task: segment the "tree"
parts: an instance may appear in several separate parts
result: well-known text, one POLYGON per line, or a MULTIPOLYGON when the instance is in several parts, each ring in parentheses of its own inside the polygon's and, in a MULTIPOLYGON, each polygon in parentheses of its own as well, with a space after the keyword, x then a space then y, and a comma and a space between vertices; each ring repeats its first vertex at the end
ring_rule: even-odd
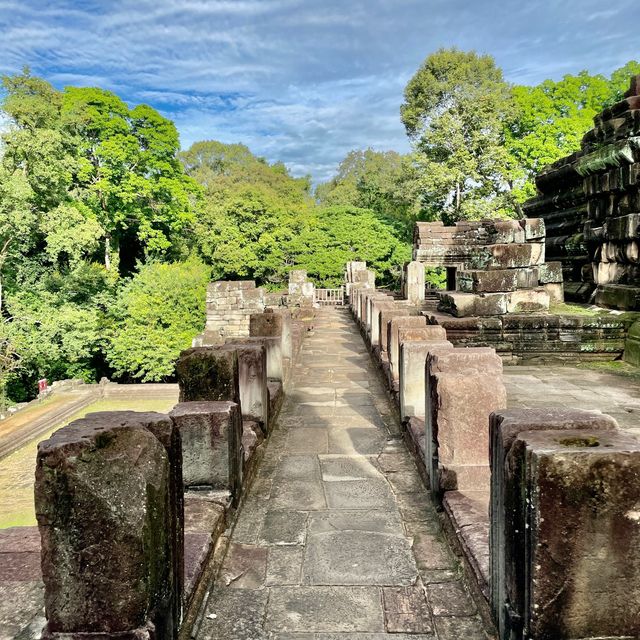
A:
POLYGON ((512 105, 509 87, 491 56, 450 49, 441 49, 427 58, 407 85, 401 110, 401 119, 413 144, 415 165, 420 177, 420 186, 427 211, 433 217, 443 217, 450 221, 462 218, 476 218, 488 215, 509 215, 512 211, 509 192, 517 168, 504 145, 504 122, 509 116, 512 105))
POLYGON ((346 262, 353 260, 363 260, 376 272, 378 284, 393 284, 398 277, 401 265, 411 259, 411 245, 402 239, 404 230, 402 223, 383 220, 373 211, 352 206, 332 206, 316 210, 303 231, 292 240, 292 253, 296 258, 296 266, 307 270, 309 276, 319 284, 327 286, 337 286, 343 283, 344 277, 343 273, 346 262))
POLYGON ((402 221, 410 228, 420 212, 420 205, 413 167, 409 159, 393 151, 378 152, 371 149, 351 151, 340 164, 337 173, 329 182, 319 185, 316 189, 316 199, 322 205, 347 205, 370 209, 382 216, 402 221))
POLYGON ((106 356, 116 375, 145 382, 166 380, 173 375, 175 362, 180 352, 191 346, 192 339, 204 328, 206 288, 210 277, 210 270, 199 261, 192 259, 183 263, 151 263, 141 266, 139 272, 122 287, 112 312, 110 336, 106 349, 106 356))
POLYGON ((186 175, 177 157, 179 146, 178 134, 174 124, 147 105, 139 105, 131 109, 113 93, 95 88, 70 88, 65 89, 62 104, 62 115, 64 126, 76 140, 78 152, 78 164, 74 179, 77 197, 87 211, 91 212, 103 231, 105 267, 110 269, 114 257, 119 260, 122 240, 133 238, 137 247, 129 247, 126 271, 133 267, 133 260, 141 250, 141 257, 164 255, 170 248, 173 237, 193 222, 198 188, 195 182, 186 175))
POLYGON ((624 66, 614 71, 609 80, 601 75, 590 75, 586 70, 574 75, 565 75, 560 81, 546 80, 535 86, 517 86, 513 88, 514 109, 511 118, 505 122, 505 140, 507 149, 522 172, 516 186, 516 197, 520 202, 535 195, 534 177, 546 166, 580 149, 581 140, 585 133, 593 127, 593 119, 604 107, 619 101, 629 85, 629 78, 636 73, 640 73, 640 63, 631 61, 624 66))

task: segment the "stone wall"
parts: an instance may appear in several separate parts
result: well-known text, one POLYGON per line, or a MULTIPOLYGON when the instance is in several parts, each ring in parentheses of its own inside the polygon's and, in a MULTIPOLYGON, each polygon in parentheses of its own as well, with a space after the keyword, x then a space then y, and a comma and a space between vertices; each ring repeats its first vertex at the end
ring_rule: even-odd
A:
POLYGON ((545 225, 541 219, 523 219, 518 221, 512 220, 490 220, 457 222, 454 227, 445 227, 441 222, 417 223, 414 230, 414 260, 423 264, 447 268, 447 291, 439 294, 440 310, 459 317, 503 315, 509 313, 524 313, 548 311, 550 302, 563 302, 562 275, 560 264, 545 263, 545 225))
POLYGON ((211 345, 224 343, 227 338, 249 337, 249 318, 252 313, 259 313, 265 310, 265 291, 261 288, 256 288, 254 281, 217 281, 209 284, 207 289, 206 306, 206 322, 203 334, 194 339, 193 346, 211 345))
POLYGON ((536 179, 538 196, 523 205, 526 215, 543 217, 547 226, 547 253, 551 258, 562 261, 568 299, 582 301, 594 300, 599 305, 623 309, 640 309, 640 252, 638 248, 640 217, 640 81, 636 76, 623 100, 594 117, 594 128, 585 134, 579 151, 545 168, 536 179))

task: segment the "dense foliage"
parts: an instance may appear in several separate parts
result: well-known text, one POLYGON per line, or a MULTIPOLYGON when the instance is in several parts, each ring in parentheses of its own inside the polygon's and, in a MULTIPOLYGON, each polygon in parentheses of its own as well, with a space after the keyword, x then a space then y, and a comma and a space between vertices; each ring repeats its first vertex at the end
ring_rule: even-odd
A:
MULTIPOLYGON (((289 269, 305 268, 318 285, 338 286, 346 260, 365 260, 375 269, 380 284, 394 284, 401 264, 410 258, 411 229, 416 219, 451 221, 488 216, 519 216, 519 203, 534 193, 533 178, 542 167, 575 150, 598 110, 619 100, 640 64, 632 61, 607 77, 582 72, 532 87, 508 85, 491 56, 444 48, 428 56, 406 86, 400 116, 413 147, 405 156, 392 151, 354 150, 346 156, 332 179, 313 190, 309 177, 293 178, 283 163, 271 163, 252 154, 245 145, 203 140, 181 153, 175 124, 147 105, 129 106, 114 93, 97 88, 68 87, 60 91, 28 72, 4 78, 0 108, 7 123, 0 136, 0 407, 7 393, 16 402, 33 396, 38 378, 80 377, 90 382, 105 375, 123 380, 170 380, 176 356, 203 327, 205 286, 209 279, 251 278, 272 289, 285 288, 289 269)), ((441 285, 442 274, 433 270, 428 279, 435 286, 441 285)))

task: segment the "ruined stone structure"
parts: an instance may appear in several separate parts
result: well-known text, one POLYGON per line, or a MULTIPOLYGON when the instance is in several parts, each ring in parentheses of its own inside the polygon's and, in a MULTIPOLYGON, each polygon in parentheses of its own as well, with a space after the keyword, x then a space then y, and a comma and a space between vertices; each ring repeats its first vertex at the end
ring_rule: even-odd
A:
POLYGON ((510 220, 460 221, 453 227, 446 227, 440 222, 429 223, 417 222, 414 231, 414 260, 430 266, 445 267, 447 271, 447 292, 440 295, 440 309, 457 317, 482 316, 499 316, 508 313, 543 312, 548 310, 550 301, 563 302, 561 267, 559 263, 545 263, 545 225, 541 219, 524 219, 519 221, 510 220))
POLYGON ((623 100, 600 113, 594 120, 594 127, 583 138, 580 151, 568 156, 545 168, 536 179, 539 195, 523 205, 526 215, 544 218, 547 228, 547 256, 562 262, 568 299, 582 301, 594 300, 597 304, 614 308, 640 310, 640 254, 638 248, 640 217, 640 82, 636 76, 623 100))
MULTIPOLYGON (((68 425, 39 445, 36 475, 36 504, 41 544, 46 624, 42 637, 49 640, 149 640, 263 638, 301 634, 481 639, 494 624, 500 640, 546 640, 552 638, 628 638, 640 636, 640 619, 633 605, 640 590, 640 562, 635 551, 640 543, 640 440, 619 429, 614 419, 595 410, 507 408, 502 359, 493 347, 461 345, 453 336, 454 329, 435 322, 431 303, 418 294, 424 284, 414 263, 407 267, 403 297, 377 290, 369 270, 360 267, 350 272, 367 275, 351 283, 350 310, 371 357, 343 308, 320 310, 314 320, 303 307, 270 309, 248 315, 246 334, 182 352, 176 366, 181 400, 170 413, 102 412, 68 425), (430 500, 440 508, 447 538, 462 560, 472 602, 438 533, 439 522, 430 500), (386 396, 400 409, 401 423, 396 423, 386 396), (303 350, 304 332, 317 324, 303 350), (273 424, 287 395, 277 429, 273 424), (402 438, 415 459, 401 450, 402 438)), ((33 534, 9 540, 27 547, 18 562, 32 562, 38 547, 33 534)), ((502 314, 501 321, 526 317, 552 327, 550 314, 502 314)), ((468 277, 464 268, 456 279, 477 286, 492 269, 468 277)), ((501 265, 517 273, 533 267, 501 265)), ((216 283, 224 296, 232 288, 216 283)))
POLYGON ((506 410, 506 393, 502 378, 502 362, 493 348, 454 347, 442 326, 422 325, 421 306, 363 287, 352 288, 351 310, 401 412, 405 438, 433 498, 442 503, 449 540, 462 556, 470 581, 485 613, 496 625, 500 640, 604 637, 611 638, 636 637, 640 632, 640 618, 629 610, 629 594, 640 592, 640 565, 633 550, 640 533, 636 509, 640 495, 640 441, 619 430, 615 420, 596 411, 564 410, 506 410), (395 339, 400 362, 395 373, 391 351, 395 339))
POLYGON ((223 343, 230 338, 241 338, 249 336, 249 318, 252 313, 259 313, 265 310, 265 291, 261 288, 256 288, 255 281, 220 281, 209 284, 207 291, 206 303, 207 315, 205 328, 203 333, 194 339, 193 347, 223 343))
POLYGON ((314 283, 308 280, 306 270, 293 270, 289 273, 288 296, 288 304, 291 306, 313 306, 315 295, 315 287, 314 283))

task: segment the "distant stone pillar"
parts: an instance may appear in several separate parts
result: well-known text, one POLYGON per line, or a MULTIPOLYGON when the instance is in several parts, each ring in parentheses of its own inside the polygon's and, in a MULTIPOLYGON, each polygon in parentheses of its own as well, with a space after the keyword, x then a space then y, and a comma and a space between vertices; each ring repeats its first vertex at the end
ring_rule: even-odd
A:
POLYGON ((407 264, 405 268, 404 285, 406 299, 413 303, 418 304, 425 300, 425 267, 423 263, 416 261, 412 261, 407 264))
POLYGON ((640 592, 640 563, 636 558, 640 543, 640 445, 636 439, 617 430, 613 419, 598 412, 571 410, 526 410, 497 412, 491 419, 492 465, 491 504, 491 598, 501 638, 558 638, 639 637, 640 621, 635 603, 640 592))
POLYGON ((315 286, 313 282, 308 281, 306 270, 291 270, 289 273, 289 279, 288 292, 293 302, 302 306, 309 306, 313 305, 315 297, 315 286))
POLYGON ((154 413, 106 412, 92 414, 57 431, 47 440, 39 444, 36 467, 35 497, 36 511, 42 543, 42 566, 47 622, 42 638, 68 640, 72 638, 99 637, 104 640, 126 638, 154 638, 165 640, 177 638, 183 582, 183 521, 180 434, 168 416, 154 413))
POLYGON ((239 405, 229 401, 208 402, 204 401, 178 403, 169 414, 180 431, 182 445, 183 483, 185 488, 207 488, 229 491, 237 504, 240 495, 242 484, 243 455, 242 444, 242 418, 239 405))
POLYGON ((284 313, 268 311, 262 314, 255 314, 250 317, 250 337, 276 337, 280 338, 281 344, 281 353, 282 357, 291 360, 293 351, 291 324, 291 316, 290 312, 284 313))
POLYGON ((399 336, 399 390, 400 416, 402 420, 413 417, 424 420, 425 416, 426 396, 426 388, 425 367, 427 355, 435 349, 453 349, 452 343, 446 340, 446 331, 440 326, 429 326, 421 328, 410 328, 400 329, 399 336), (440 332, 431 331, 438 328, 440 332))
POLYGON ((426 361, 425 462, 430 479, 431 490, 437 495, 447 490, 488 490, 490 483, 489 458, 489 417, 491 413, 505 408, 507 399, 502 377, 502 361, 493 348, 462 348, 429 354, 426 361))

